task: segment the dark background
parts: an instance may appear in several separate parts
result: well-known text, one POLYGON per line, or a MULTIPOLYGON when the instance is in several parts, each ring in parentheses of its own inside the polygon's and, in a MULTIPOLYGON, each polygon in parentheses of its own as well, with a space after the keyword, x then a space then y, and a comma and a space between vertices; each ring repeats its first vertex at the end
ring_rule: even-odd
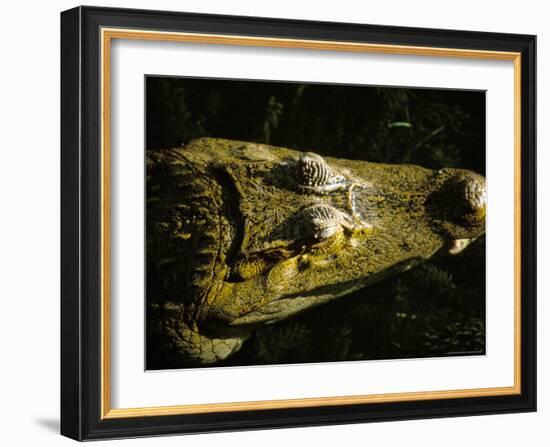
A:
MULTIPOLYGON (((195 138, 208 136, 264 143, 343 158, 392 163, 412 163, 435 169, 445 167, 466 168, 485 175, 485 92, 471 91, 316 84, 154 77, 146 78, 146 150, 178 146, 195 138)), ((485 238, 481 237, 459 255, 434 259, 412 270, 257 332, 238 352, 222 364, 233 365, 425 357, 485 353, 485 238)))

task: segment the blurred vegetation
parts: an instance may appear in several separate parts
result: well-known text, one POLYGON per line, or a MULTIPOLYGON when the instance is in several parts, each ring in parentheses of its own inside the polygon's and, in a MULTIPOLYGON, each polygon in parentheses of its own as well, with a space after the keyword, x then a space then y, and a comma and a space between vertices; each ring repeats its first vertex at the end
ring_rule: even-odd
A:
MULTIPOLYGON (((485 92, 433 89, 399 88, 201 79, 147 77, 146 145, 148 150, 177 146, 203 136, 236 139, 281 146, 343 158, 390 163, 413 163, 434 169, 446 167, 467 168, 485 175, 485 92)), ((417 268, 257 332, 239 352, 223 363, 230 365, 424 357, 485 353, 485 240, 481 238, 458 255, 434 259, 417 268)))

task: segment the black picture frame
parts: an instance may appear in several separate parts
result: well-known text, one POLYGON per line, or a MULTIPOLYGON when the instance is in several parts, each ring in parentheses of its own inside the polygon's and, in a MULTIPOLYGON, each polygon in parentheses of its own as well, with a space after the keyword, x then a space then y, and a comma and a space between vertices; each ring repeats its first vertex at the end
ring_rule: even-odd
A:
POLYGON ((78 7, 61 13, 61 369, 61 434, 74 439, 81 440, 305 426, 536 411, 536 123, 536 36, 526 35, 321 22, 92 7, 78 7), (102 229, 101 136, 101 32, 103 28, 136 29, 216 35, 236 35, 266 38, 375 44, 517 53, 521 56, 520 116, 521 154, 521 198, 520 202, 521 236, 520 388, 517 394, 342 405, 323 405, 300 408, 278 408, 249 411, 228 411, 193 414, 156 415, 104 418, 102 379, 102 295, 101 234, 102 229))

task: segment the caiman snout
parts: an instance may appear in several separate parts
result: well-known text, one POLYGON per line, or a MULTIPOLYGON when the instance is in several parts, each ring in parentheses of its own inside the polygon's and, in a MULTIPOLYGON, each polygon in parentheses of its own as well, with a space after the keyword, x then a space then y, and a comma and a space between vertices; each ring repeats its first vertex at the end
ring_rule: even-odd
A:
POLYGON ((401 234, 407 231, 423 232, 427 230, 436 232, 446 241, 461 239, 475 239, 484 233, 487 201, 486 185, 484 177, 469 170, 447 168, 434 171, 411 165, 379 165, 356 161, 353 166, 349 165, 345 167, 351 178, 352 185, 349 195, 354 214, 364 221, 368 222, 381 229, 396 231, 403 230, 401 234))

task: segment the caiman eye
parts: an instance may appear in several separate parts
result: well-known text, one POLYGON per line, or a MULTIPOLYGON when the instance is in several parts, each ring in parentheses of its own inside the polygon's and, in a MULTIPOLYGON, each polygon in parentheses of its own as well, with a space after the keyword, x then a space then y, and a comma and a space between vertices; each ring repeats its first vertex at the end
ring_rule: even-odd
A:
POLYGON ((297 184, 299 189, 304 192, 311 192, 318 193, 329 192, 344 186, 346 180, 343 176, 335 174, 328 164, 324 160, 322 157, 314 153, 305 153, 298 158, 297 165, 297 184))
POLYGON ((306 241, 310 244, 316 244, 332 238, 338 235, 342 235, 344 228, 350 228, 351 224, 350 220, 345 214, 331 206, 327 205, 319 204, 304 209, 299 213, 295 230, 295 235, 297 239, 306 241))

